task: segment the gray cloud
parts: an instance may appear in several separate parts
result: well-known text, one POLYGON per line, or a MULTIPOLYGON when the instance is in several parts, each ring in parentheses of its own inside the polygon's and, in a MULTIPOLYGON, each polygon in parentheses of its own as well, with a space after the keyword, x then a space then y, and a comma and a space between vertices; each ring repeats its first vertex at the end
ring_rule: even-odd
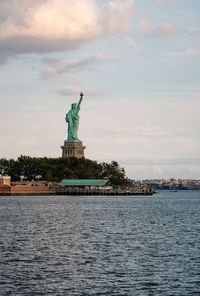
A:
POLYGON ((126 173, 130 176, 135 179, 141 179, 149 178, 147 179, 165 178, 169 178, 173 177, 178 178, 190 178, 199 179, 200 167, 200 159, 198 158, 153 158, 155 159, 149 158, 145 158, 135 159, 131 158, 131 159, 122 160, 124 159, 119 160, 120 164, 126 167, 126 173))
POLYGON ((0 52, 7 53, 7 55, 12 55, 24 53, 44 53, 56 51, 72 50, 77 48, 81 46, 81 44, 89 42, 89 40, 75 40, 72 42, 63 38, 55 40, 46 40, 42 38, 32 37, 12 37, 14 38, 9 38, 4 40, 0 42, 0 52))
POLYGON ((5 53, 1 53, 0 56, 0 65, 5 64, 9 59, 9 55, 5 53))
POLYGON ((48 59, 44 59, 44 62, 49 64, 48 68, 42 72, 42 78, 51 80, 51 79, 63 74, 71 74, 84 71, 90 71, 95 69, 98 64, 100 64, 105 61, 108 60, 108 56, 102 54, 98 54, 79 60, 68 60, 48 59))
POLYGON ((181 165, 179 166, 192 165, 200 165, 200 158, 165 158, 157 158, 152 159, 146 158, 140 158, 142 159, 136 158, 138 159, 130 159, 122 160, 120 161, 124 163, 122 164, 138 165, 145 166, 143 165, 150 166, 154 165, 163 166, 174 166, 181 165))

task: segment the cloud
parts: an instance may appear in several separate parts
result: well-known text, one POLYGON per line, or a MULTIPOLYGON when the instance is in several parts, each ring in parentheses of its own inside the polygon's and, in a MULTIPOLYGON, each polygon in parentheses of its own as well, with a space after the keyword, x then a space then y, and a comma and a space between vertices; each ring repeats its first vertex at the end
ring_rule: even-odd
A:
POLYGON ((139 27, 138 32, 145 35, 149 32, 152 25, 152 23, 150 19, 142 19, 139 24, 139 27))
POLYGON ((124 159, 118 160, 120 164, 126 168, 126 172, 128 176, 137 179, 153 179, 170 178, 172 177, 186 179, 188 178, 199 179, 200 167, 200 158, 140 158, 136 159, 130 158, 132 159, 124 159))
POLYGON ((73 74, 78 72, 79 73, 83 71, 94 70, 97 64, 100 64, 105 61, 108 60, 108 56, 103 54, 97 54, 87 58, 79 60, 67 60, 67 61, 55 59, 44 59, 43 61, 50 64, 48 68, 42 73, 42 77, 50 80, 57 77, 58 76, 64 74, 73 74))
POLYGON ((0 5, 0 51, 17 53, 40 52, 46 52, 66 50, 77 48, 86 43, 98 37, 115 35, 130 29, 130 21, 134 11, 134 2, 131 0, 122 1, 118 0, 109 1, 106 5, 99 7, 96 0, 78 0, 74 1, 66 0, 39 0, 35 1, 31 0, 1 0, 0 5))
POLYGON ((11 143, 15 142, 15 146, 17 147, 21 147, 26 148, 33 146, 36 142, 36 141, 32 136, 28 137, 24 137, 23 135, 19 136, 11 135, 4 135, 3 139, 0 144, 0 147, 3 148, 7 146, 12 145, 11 143))
POLYGON ((167 2, 173 2, 173 0, 155 0, 157 4, 161 5, 167 2))
POLYGON ((149 166, 154 165, 159 166, 166 165, 164 166, 188 165, 200 165, 200 158, 138 158, 136 159, 129 159, 123 160, 123 163, 125 163, 137 165, 141 165, 141 166, 145 165, 149 166))
POLYGON ((132 46, 137 49, 138 47, 138 46, 135 40, 132 38, 128 36, 126 36, 125 39, 130 46, 132 46))
POLYGON ((152 33, 153 35, 168 36, 172 36, 176 35, 177 31, 177 29, 174 24, 173 24, 170 22, 166 22, 159 26, 154 28, 153 30, 152 28, 152 33))
POLYGON ((159 139, 168 137, 172 138, 172 132, 166 129, 159 126, 153 125, 152 124, 147 122, 147 123, 139 125, 133 125, 135 126, 129 125, 124 125, 123 127, 119 127, 117 130, 116 135, 113 130, 112 134, 112 138, 117 140, 117 142, 132 141, 137 138, 137 140, 142 139, 144 140, 150 138, 159 138, 159 139), (134 138, 130 138, 130 134, 134 135, 134 138))
POLYGON ((9 55, 5 53, 2 53, 0 56, 0 65, 5 64, 9 59, 9 55))
POLYGON ((69 85, 65 87, 58 91, 59 94, 63 96, 74 95, 78 96, 77 95, 77 90, 81 90, 85 95, 86 91, 87 90, 83 89, 79 84, 79 86, 75 85, 69 85))
POLYGON ((147 36, 151 36, 168 37, 172 37, 176 35, 178 31, 178 30, 174 24, 170 22, 166 22, 156 26, 152 25, 152 24, 151 20, 147 19, 143 19, 142 21, 141 19, 139 26, 138 33, 147 36))
POLYGON ((43 63, 48 64, 48 67, 41 74, 41 78, 51 81, 65 80, 65 87, 61 88, 57 93, 62 96, 77 95, 77 90, 81 90, 85 93, 94 96, 92 95, 98 96, 107 94, 107 92, 101 90, 97 90, 90 86, 86 86, 84 81, 82 77, 82 73, 85 72, 95 71, 97 67, 101 65, 110 58, 104 54, 97 54, 79 60, 75 59, 70 59, 66 60, 53 58, 48 58, 42 59, 43 63))
POLYGON ((107 94, 107 92, 99 90, 89 87, 84 87, 81 85, 68 85, 57 92, 61 95, 64 96, 74 95, 77 96, 77 92, 80 90, 86 95, 95 96, 95 97, 107 94))
POLYGON ((176 57, 183 57, 194 56, 198 56, 200 53, 200 48, 193 48, 189 47, 191 48, 186 48, 184 51, 170 52, 162 54, 165 56, 176 57))
POLYGON ((160 5, 164 3, 166 1, 164 0, 156 0, 156 2, 160 5))
POLYGON ((189 47, 191 48, 187 48, 185 51, 186 54, 191 55, 199 55, 200 53, 200 48, 193 48, 189 47))

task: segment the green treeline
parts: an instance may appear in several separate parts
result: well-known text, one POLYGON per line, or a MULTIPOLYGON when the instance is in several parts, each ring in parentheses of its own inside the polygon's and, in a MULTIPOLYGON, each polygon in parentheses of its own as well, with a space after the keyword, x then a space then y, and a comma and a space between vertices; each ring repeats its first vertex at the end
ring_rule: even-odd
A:
POLYGON ((121 168, 115 160, 110 163, 98 163, 98 162, 83 158, 79 159, 75 158, 48 158, 46 157, 40 158, 25 156, 21 156, 16 159, 18 160, 10 159, 11 160, 4 159, 0 159, 0 174, 5 175, 11 176, 11 181, 20 181, 22 177, 25 180, 30 181, 39 179, 45 181, 54 182, 58 182, 65 178, 68 179, 96 179, 109 178, 113 185, 124 185, 126 182, 126 180, 124 168, 121 168))

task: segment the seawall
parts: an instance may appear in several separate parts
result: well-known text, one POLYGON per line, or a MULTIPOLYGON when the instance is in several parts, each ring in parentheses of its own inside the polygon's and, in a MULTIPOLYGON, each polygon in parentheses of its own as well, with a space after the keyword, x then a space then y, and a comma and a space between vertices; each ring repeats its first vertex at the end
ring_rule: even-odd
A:
POLYGON ((0 196, 23 196, 48 195, 108 195, 112 196, 123 195, 151 195, 155 193, 153 189, 150 188, 146 189, 137 189, 129 191, 125 190, 118 189, 116 190, 106 190, 102 189, 100 190, 72 189, 68 189, 64 187, 54 186, 53 187, 49 186, 34 186, 18 185, 14 186, 2 185, 4 186, 0 186, 0 196))
POLYGON ((0 195, 8 195, 12 196, 19 195, 55 195, 57 192, 57 187, 41 186, 24 186, 20 185, 14 186, 9 186, 3 185, 5 186, 0 186, 0 195))

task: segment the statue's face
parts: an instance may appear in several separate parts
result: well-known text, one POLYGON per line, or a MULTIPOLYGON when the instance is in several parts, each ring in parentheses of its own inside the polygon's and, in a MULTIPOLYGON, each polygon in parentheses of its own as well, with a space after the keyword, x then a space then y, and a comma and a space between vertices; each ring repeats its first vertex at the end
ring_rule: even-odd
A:
POLYGON ((76 108, 76 103, 73 103, 72 105, 72 109, 76 108))

